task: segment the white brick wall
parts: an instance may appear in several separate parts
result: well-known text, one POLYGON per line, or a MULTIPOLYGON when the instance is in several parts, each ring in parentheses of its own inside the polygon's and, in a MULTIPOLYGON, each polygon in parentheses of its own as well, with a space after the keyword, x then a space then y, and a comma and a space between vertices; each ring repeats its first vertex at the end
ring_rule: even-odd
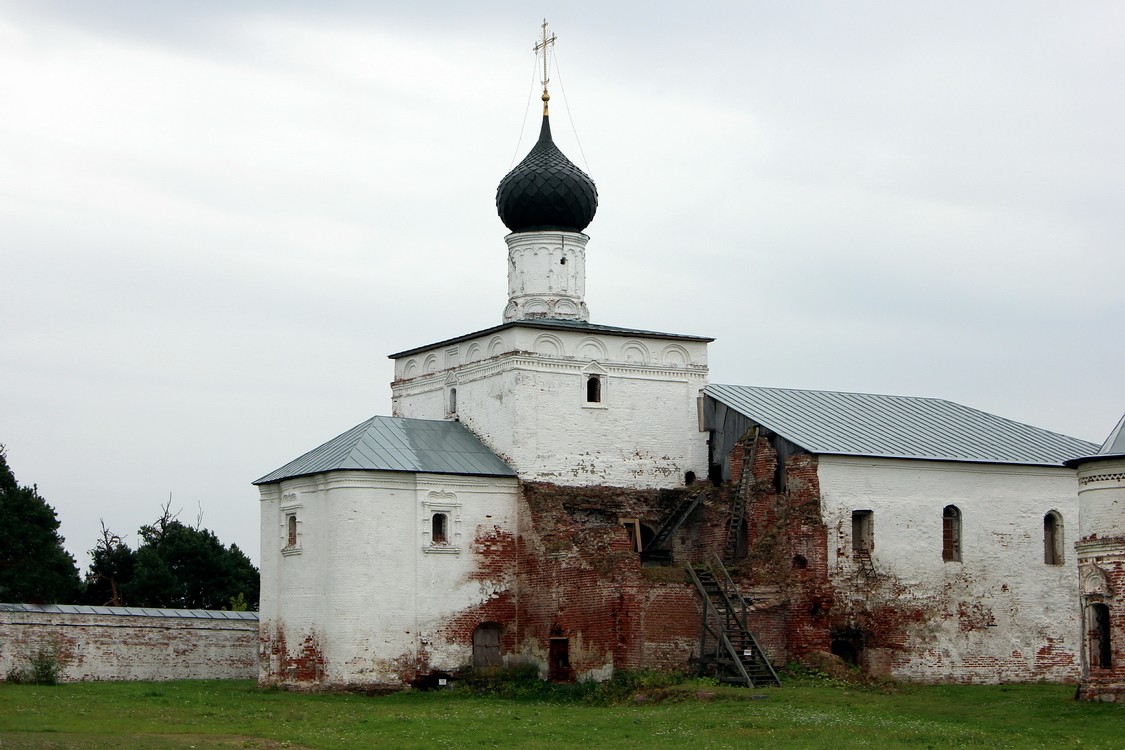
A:
POLYGON ((1042 679, 1057 681, 1077 679, 1080 634, 1077 616, 1077 577, 1073 558, 1079 523, 1074 470, 1060 468, 820 456, 819 472, 824 516, 829 532, 829 571, 839 598, 872 612, 913 611, 923 613, 919 620, 896 623, 906 635, 906 649, 895 653, 871 653, 872 665, 902 679, 988 682, 1042 679), (851 513, 863 509, 874 511, 873 564, 879 576, 876 583, 857 584, 852 556, 851 513), (942 511, 950 503, 962 511, 961 563, 942 560, 942 511), (1043 518, 1052 509, 1062 516, 1064 527, 1064 564, 1050 565, 1044 563, 1043 518))
POLYGON ((427 668, 452 669, 471 661, 471 641, 461 638, 455 644, 442 629, 458 613, 490 600, 506 586, 474 580, 473 573, 482 567, 473 543, 478 534, 497 529, 515 535, 517 520, 516 479, 381 472, 337 471, 260 487, 262 507, 262 589, 260 613, 265 650, 260 678, 263 682, 298 682, 283 661, 268 654, 271 643, 283 632, 288 655, 294 659, 306 645, 320 652, 326 665, 320 680, 324 685, 399 684, 408 670, 428 656, 427 668), (438 511, 449 514, 449 544, 430 544, 430 513, 438 511), (298 515, 299 549, 288 548, 286 515, 298 515))
POLYGON ((706 435, 698 430, 697 397, 707 378, 706 343, 516 327, 492 336, 458 343, 454 355, 444 346, 399 359, 392 389, 394 416, 434 419, 449 417, 449 389, 457 389, 457 417, 518 472, 521 478, 570 485, 597 484, 632 487, 673 487, 681 485, 688 470, 703 478, 707 473, 706 435), (602 402, 586 403, 586 381, 592 374, 603 378, 602 402))
POLYGON ((1079 497, 1081 513, 1079 534, 1082 538, 1096 534, 1100 537, 1125 537, 1125 457, 1111 459, 1102 459, 1085 462, 1078 467, 1079 497))

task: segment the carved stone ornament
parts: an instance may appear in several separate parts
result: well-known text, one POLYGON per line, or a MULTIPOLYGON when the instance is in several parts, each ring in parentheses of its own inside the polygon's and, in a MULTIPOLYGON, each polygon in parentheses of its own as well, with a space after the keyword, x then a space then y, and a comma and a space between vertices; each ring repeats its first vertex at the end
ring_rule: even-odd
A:
POLYGON ((1108 597, 1113 593, 1109 583, 1109 577, 1106 571, 1096 564, 1096 563, 1082 563, 1079 567, 1081 593, 1085 596, 1099 596, 1108 597))

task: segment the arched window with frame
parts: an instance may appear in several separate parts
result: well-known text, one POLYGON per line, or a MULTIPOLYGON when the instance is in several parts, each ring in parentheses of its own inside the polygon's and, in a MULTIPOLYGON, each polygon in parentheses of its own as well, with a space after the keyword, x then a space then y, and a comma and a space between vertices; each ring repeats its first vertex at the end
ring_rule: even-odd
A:
POLYGON ((599 375, 591 375, 587 377, 586 386, 586 399, 587 403, 600 403, 602 400, 602 384, 599 375))
POLYGON ((434 513, 431 520, 431 544, 448 544, 448 515, 445 513, 434 513))
POLYGON ((962 558, 962 516, 960 510, 955 505, 948 505, 943 509, 942 522, 942 559, 947 562, 960 562, 962 558))
POLYGON ((450 415, 455 415, 457 412, 457 388, 449 388, 448 405, 448 410, 450 415))

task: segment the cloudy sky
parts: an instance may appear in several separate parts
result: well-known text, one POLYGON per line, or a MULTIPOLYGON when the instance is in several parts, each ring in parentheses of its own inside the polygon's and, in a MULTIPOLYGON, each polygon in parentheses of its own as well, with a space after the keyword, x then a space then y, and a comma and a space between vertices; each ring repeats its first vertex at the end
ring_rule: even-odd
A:
POLYGON ((1100 443, 1125 409, 1125 143, 1125 4, 1118 2, 786 2, 565 4, 224 0, 172 4, 138 0, 0 0, 0 437, 19 481, 37 486, 60 515, 68 547, 84 565, 102 519, 130 542, 166 501, 258 559, 257 493, 250 482, 372 415, 390 413, 388 354, 499 323, 506 300, 506 231, 494 213, 494 187, 536 135, 533 43, 545 14, 558 36, 552 107, 556 143, 597 180, 601 207, 589 230, 587 298, 594 322, 711 336, 711 382, 943 397, 1024 422, 1100 443))

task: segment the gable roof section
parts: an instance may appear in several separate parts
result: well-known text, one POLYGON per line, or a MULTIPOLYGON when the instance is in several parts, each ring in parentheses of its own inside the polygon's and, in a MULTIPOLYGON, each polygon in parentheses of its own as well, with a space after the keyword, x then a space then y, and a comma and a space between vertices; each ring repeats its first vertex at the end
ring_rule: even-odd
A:
POLYGON ((1125 456, 1125 416, 1122 417, 1101 446, 1095 453, 1067 460, 1066 465, 1074 467, 1084 463, 1121 458, 1125 456))
POLYGON ((1125 455, 1125 414, 1121 419, 1098 451, 1098 455, 1125 455))
POLYGON ((996 416, 942 399, 714 384, 706 386, 704 393, 811 453, 878 457, 1039 465, 1057 465, 1097 449, 1094 444, 996 416))
POLYGON ((412 419, 375 416, 254 482, 255 485, 268 484, 291 478, 339 470, 410 472, 515 477, 516 473, 461 423, 453 421, 412 419))

